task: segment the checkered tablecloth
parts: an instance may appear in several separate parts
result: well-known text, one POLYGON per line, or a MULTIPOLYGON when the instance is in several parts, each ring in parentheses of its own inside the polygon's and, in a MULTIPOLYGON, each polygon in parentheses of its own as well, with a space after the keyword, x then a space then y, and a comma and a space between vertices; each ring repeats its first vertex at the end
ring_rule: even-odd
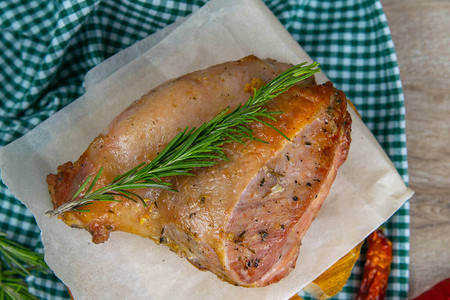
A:
MULTIPOLYGON (((186 1, 142 0, 115 1, 71 0, 49 1, 10 0, 0 2, 0 146, 6 145, 21 136, 84 93, 83 80, 87 71, 114 54, 201 7, 207 0, 186 1)), ((406 184, 408 180, 405 133, 404 101, 395 52, 386 19, 379 1, 371 0, 310 0, 264 0, 267 5, 311 57, 321 63, 321 67, 338 88, 343 90, 354 103, 360 112, 364 121, 374 134, 394 163, 406 184)), ((406 299, 408 289, 409 239, 409 204, 407 203, 384 225, 386 233, 393 243, 394 257, 387 295, 387 299, 406 299)), ((43 251, 39 230, 31 213, 10 193, 4 184, 0 182, 0 230, 8 233, 10 238, 39 252, 43 251)), ((27 279, 32 293, 43 299, 69 299, 69 295, 63 284, 52 274, 31 276, 27 279)), ((352 299, 359 286, 363 265, 359 261, 345 289, 334 299, 352 299)))

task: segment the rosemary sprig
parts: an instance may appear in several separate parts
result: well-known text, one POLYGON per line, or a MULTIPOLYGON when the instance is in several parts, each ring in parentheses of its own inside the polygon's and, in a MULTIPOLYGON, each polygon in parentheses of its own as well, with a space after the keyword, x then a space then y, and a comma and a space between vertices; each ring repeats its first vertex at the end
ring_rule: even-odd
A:
POLYGON ((138 199, 145 204, 142 198, 131 190, 143 188, 156 188, 171 189, 171 184, 162 180, 162 178, 171 176, 184 175, 193 176, 190 172, 193 168, 211 166, 217 163, 217 159, 228 160, 220 146, 230 142, 238 142, 244 144, 246 140, 257 140, 265 142, 254 137, 252 131, 249 127, 249 123, 260 122, 270 127, 288 139, 283 133, 262 119, 276 120, 272 115, 283 113, 270 111, 262 107, 279 95, 283 93, 300 81, 305 79, 321 71, 317 68, 318 63, 309 64, 303 63, 289 69, 278 76, 273 80, 255 91, 245 104, 239 106, 230 112, 229 106, 212 119, 197 128, 187 128, 175 136, 163 150, 150 163, 142 163, 125 173, 113 179, 111 183, 96 190, 92 190, 103 172, 103 166, 91 182, 91 175, 83 183, 70 201, 47 213, 52 216, 68 211, 87 212, 82 208, 96 201, 118 201, 115 196, 123 197, 134 201, 138 199))
POLYGON ((41 272, 45 272, 48 268, 43 258, 43 255, 34 252, 8 239, 4 233, 0 232, 0 299, 20 299, 33 300, 38 298, 28 292, 28 287, 25 281, 25 277, 31 274, 30 271, 34 269, 41 272))

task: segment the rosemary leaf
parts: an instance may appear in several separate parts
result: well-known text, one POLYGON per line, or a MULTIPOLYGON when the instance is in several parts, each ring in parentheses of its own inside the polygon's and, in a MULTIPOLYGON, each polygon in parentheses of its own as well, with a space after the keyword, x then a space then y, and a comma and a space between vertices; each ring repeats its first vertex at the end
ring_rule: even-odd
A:
POLYGON ((40 272, 45 272, 48 268, 43 258, 43 255, 34 252, 8 239, 4 233, 0 232, 0 299, 39 299, 27 291, 28 287, 25 281, 25 277, 31 274, 30 271, 34 269, 40 272))

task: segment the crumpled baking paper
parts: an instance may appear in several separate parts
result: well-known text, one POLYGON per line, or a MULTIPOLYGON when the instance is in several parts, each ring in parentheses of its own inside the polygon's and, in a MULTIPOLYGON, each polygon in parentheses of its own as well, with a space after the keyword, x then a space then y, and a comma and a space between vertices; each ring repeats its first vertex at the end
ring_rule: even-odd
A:
MULTIPOLYGON (((45 180, 47 175, 56 171, 57 166, 67 161, 74 161, 119 112, 152 88, 172 78, 225 61, 236 60, 250 54, 264 58, 268 57, 295 64, 311 60, 260 0, 213 0, 190 16, 168 27, 109 59, 88 73, 86 77, 86 94, 21 138, 0 150, 0 163, 4 183, 33 213, 42 232, 46 261, 55 273, 70 289, 75 299, 287 299, 309 283, 389 218, 414 193, 408 189, 384 152, 367 128, 353 112, 352 143, 348 159, 341 168, 325 203, 303 240, 296 268, 290 275, 276 284, 261 288, 248 288, 236 287, 221 281, 210 272, 201 272, 164 246, 155 245, 153 241, 122 232, 114 232, 107 242, 98 245, 91 243, 91 236, 87 231, 70 228, 57 218, 49 218, 44 213, 52 208, 45 180)), ((319 83, 328 80, 322 73, 316 77, 319 83)))

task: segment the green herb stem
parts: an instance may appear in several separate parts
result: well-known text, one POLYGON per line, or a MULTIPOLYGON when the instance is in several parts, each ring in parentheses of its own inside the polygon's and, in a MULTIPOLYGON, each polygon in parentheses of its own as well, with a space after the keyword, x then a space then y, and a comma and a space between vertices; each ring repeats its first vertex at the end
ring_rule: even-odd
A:
POLYGON ((48 268, 45 262, 42 254, 36 253, 8 239, 4 233, 0 232, 0 299, 39 299, 27 291, 28 287, 25 281, 26 276, 31 275, 30 271, 34 270, 45 273, 48 268))

